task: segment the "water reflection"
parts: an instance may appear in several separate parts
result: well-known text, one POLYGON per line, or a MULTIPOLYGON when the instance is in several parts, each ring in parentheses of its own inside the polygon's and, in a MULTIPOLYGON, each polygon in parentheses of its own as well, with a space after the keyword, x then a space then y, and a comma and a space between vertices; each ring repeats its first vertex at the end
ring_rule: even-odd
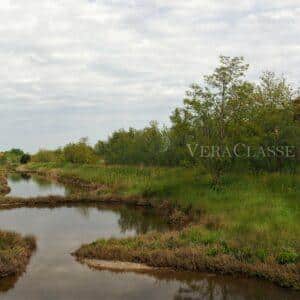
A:
POLYGON ((64 196, 70 193, 70 189, 67 188, 61 184, 43 178, 38 176, 31 176, 27 174, 21 174, 15 173, 10 175, 8 178, 8 184, 11 189, 10 193, 6 196, 13 197, 33 197, 55 195, 60 196, 64 196))
POLYGON ((118 223, 121 229, 121 232, 124 233, 129 230, 134 230, 138 234, 143 234, 150 231, 161 231, 170 228, 159 215, 152 213, 148 210, 140 208, 136 208, 135 210, 130 210, 123 206, 118 209, 120 216, 118 223))
POLYGON ((109 271, 94 271, 76 262, 70 253, 79 247, 82 243, 86 243, 101 237, 122 237, 135 235, 139 231, 143 232, 151 229, 166 230, 168 226, 147 212, 141 209, 137 210, 105 206, 90 207, 78 206, 79 207, 39 208, 24 208, 0 211, 0 228, 6 230, 13 230, 25 234, 33 234, 37 237, 38 249, 34 255, 26 272, 19 278, 9 278, 0 280, 1 299, 31 299, 73 299, 162 299, 297 299, 298 293, 292 291, 279 288, 271 284, 261 281, 205 274, 182 273, 161 271, 144 274, 128 273, 117 273, 109 271))

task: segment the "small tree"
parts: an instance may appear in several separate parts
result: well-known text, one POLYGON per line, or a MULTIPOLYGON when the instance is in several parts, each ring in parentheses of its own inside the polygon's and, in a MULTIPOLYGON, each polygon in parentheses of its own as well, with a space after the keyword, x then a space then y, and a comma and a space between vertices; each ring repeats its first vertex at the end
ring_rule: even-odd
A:
POLYGON ((23 164, 27 164, 29 161, 30 163, 31 157, 29 154, 23 154, 20 160, 20 163, 23 164))
POLYGON ((98 159, 98 158, 95 153, 93 148, 89 146, 86 142, 86 140, 81 140, 77 143, 71 143, 67 145, 63 148, 63 153, 64 159, 66 162, 77 163, 86 164, 91 163, 95 163, 98 159))
POLYGON ((188 123, 190 132, 196 140, 196 142, 211 149, 214 147, 218 150, 212 155, 202 157, 197 157, 208 170, 212 176, 213 184, 219 184, 220 178, 225 169, 233 159, 227 156, 222 156, 220 152, 232 142, 232 135, 234 127, 231 123, 237 106, 231 100, 237 97, 239 92, 246 84, 243 79, 248 66, 242 57, 236 57, 232 58, 225 56, 220 56, 220 66, 216 68, 213 74, 204 77, 204 85, 193 84, 186 94, 187 96, 184 100, 184 108, 175 111, 171 119, 173 123, 173 128, 179 127, 178 120, 182 123, 182 119, 178 119, 179 114, 184 115, 185 124, 188 123))

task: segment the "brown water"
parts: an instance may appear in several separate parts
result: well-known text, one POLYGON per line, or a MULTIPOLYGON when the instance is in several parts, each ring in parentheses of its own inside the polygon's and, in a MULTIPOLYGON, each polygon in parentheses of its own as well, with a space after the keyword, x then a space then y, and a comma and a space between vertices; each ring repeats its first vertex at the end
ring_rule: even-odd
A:
MULTIPOLYGON (((38 249, 32 258, 26 272, 19 278, 13 277, 0 280, 0 299, 28 300, 43 299, 67 300, 114 299, 236 299, 299 299, 299 293, 277 287, 267 282, 236 277, 202 274, 167 272, 157 272, 149 274, 123 273, 118 273, 107 271, 94 271, 79 263, 69 254, 83 243, 87 243, 99 238, 131 236, 153 230, 167 230, 167 227, 159 217, 152 215, 149 211, 131 209, 124 207, 116 207, 98 206, 92 207, 78 206, 76 207, 61 207, 52 209, 44 208, 23 208, 0 211, 0 229, 11 230, 24 234, 34 234, 37 238, 38 249)), ((14 193, 14 186, 11 186, 14 193)))

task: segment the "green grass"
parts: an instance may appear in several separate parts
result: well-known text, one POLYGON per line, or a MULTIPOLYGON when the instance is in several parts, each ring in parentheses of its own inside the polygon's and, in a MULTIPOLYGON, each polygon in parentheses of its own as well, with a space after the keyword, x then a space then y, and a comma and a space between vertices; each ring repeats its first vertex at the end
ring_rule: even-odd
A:
POLYGON ((237 173, 224 175, 223 186, 217 190, 213 189, 210 182, 210 177, 201 170, 197 169, 173 168, 162 168, 123 166, 52 164, 35 164, 28 165, 32 169, 40 169, 49 170, 58 169, 62 176, 74 176, 86 181, 106 185, 108 193, 122 194, 127 196, 138 195, 151 198, 160 203, 167 199, 174 206, 184 211, 197 210, 204 212, 202 219, 200 216, 199 222, 205 226, 212 236, 217 236, 221 239, 232 242, 238 247, 248 247, 270 251, 276 249, 276 252, 286 249, 300 253, 300 175, 272 173, 258 174, 242 174, 237 173))

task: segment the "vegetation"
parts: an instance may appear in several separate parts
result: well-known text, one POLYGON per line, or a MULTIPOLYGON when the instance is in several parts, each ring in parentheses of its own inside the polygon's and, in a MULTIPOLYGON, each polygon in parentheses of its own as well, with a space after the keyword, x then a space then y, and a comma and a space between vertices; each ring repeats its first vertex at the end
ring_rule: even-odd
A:
POLYGON ((84 164, 95 163, 100 159, 96 155, 92 147, 87 144, 87 140, 85 138, 76 143, 71 143, 67 145, 62 149, 58 149, 53 151, 49 150, 42 149, 37 152, 32 158, 32 162, 41 162, 45 163, 50 162, 56 163, 63 162, 67 162, 76 164, 84 164))
POLYGON ((29 161, 30 163, 31 157, 29 154, 23 154, 21 158, 20 159, 20 163, 23 164, 27 164, 29 161))
POLYGON ((201 213, 199 221, 214 234, 218 234, 223 240, 235 240, 239 245, 280 251, 286 248, 291 248, 298 253, 300 253, 299 237, 300 233, 300 213, 298 200, 300 193, 300 178, 299 174, 264 173, 253 176, 252 174, 234 173, 224 175, 224 185, 218 190, 211 188, 210 176, 205 171, 201 173, 198 168, 158 168, 147 167, 139 168, 132 166, 107 166, 87 165, 29 164, 26 168, 32 171, 41 171, 47 174, 54 170, 63 178, 77 178, 84 182, 88 182, 100 187, 99 195, 131 197, 151 199, 154 206, 162 205, 167 201, 170 206, 187 214, 192 211, 201 213))
MULTIPOLYGON (((241 57, 230 58, 221 56, 219 66, 199 84, 193 84, 188 91, 182 107, 175 109, 171 116, 171 128, 160 128, 155 121, 143 129, 120 130, 113 133, 106 142, 101 140, 92 148, 84 139, 53 151, 43 150, 32 156, 32 162, 21 168, 86 187, 90 193, 80 199, 90 201, 106 201, 130 203, 138 205, 142 203, 158 208, 169 214, 169 220, 175 223, 191 215, 198 216, 191 227, 171 233, 156 234, 121 240, 101 240, 81 248, 76 254, 80 258, 99 258, 137 261, 156 266, 167 266, 180 269, 197 270, 205 269, 229 273, 238 272, 264 277, 287 286, 299 287, 300 253, 300 209, 298 201, 300 194, 299 159, 300 139, 299 100, 294 90, 285 80, 269 72, 263 73, 258 83, 248 82, 245 77, 248 66, 241 57)), ((50 197, 46 199, 6 199, 6 205, 36 205, 79 201, 79 197, 62 199, 50 197)))
POLYGON ((223 174, 234 169, 239 169, 251 171, 278 171, 287 170, 291 172, 295 172, 297 161, 296 151, 299 147, 300 126, 297 120, 297 101, 292 100, 297 96, 295 92, 285 79, 276 77, 274 73, 268 72, 263 73, 258 84, 246 81, 244 77, 248 66, 241 57, 232 58, 220 56, 220 64, 211 75, 205 76, 203 84, 193 84, 186 94, 183 107, 175 109, 171 117, 172 127, 160 130, 157 123, 153 122, 143 130, 136 130, 131 128, 127 131, 121 130, 113 133, 107 142, 99 141, 95 148, 96 152, 104 157, 108 163, 121 164, 135 164, 177 166, 196 166, 201 165, 211 175, 213 182, 218 184, 223 174))
POLYGON ((8 186, 7 182, 6 169, 5 167, 0 165, 0 196, 3 195, 7 194, 10 190, 10 188, 8 186))
POLYGON ((171 116, 171 127, 161 129, 155 121, 151 122, 149 126, 139 130, 132 128, 128 130, 121 129, 113 133, 106 142, 101 140, 93 148, 88 145, 85 137, 77 143, 72 143, 54 151, 41 150, 31 159, 36 162, 41 162, 89 164, 103 160, 108 164, 150 166, 179 166, 204 168, 211 177, 212 183, 217 186, 221 184, 223 174, 240 170, 244 172, 283 172, 295 173, 299 164, 300 134, 300 124, 298 116, 299 107, 296 92, 282 77, 278 77, 272 72, 263 73, 258 83, 249 82, 244 78, 249 66, 245 64, 242 56, 233 58, 221 56, 219 65, 212 74, 204 77, 203 83, 193 84, 187 92, 183 107, 176 108, 171 116))
POLYGON ((255 276, 273 281, 282 286, 289 287, 300 288, 299 274, 299 257, 289 251, 275 256, 271 253, 267 252, 263 249, 254 249, 246 247, 238 247, 233 243, 229 243, 223 240, 216 234, 211 234, 201 227, 197 226, 193 226, 182 231, 163 233, 153 233, 131 238, 121 239, 98 240, 88 245, 84 245, 73 254, 80 260, 85 259, 99 259, 125 261, 140 263, 155 267, 172 268, 178 270, 201 271, 211 271, 225 273, 229 274, 238 273, 255 276))
POLYGON ((35 238, 30 236, 23 238, 18 234, 10 232, 6 232, 0 231, 0 278, 10 275, 14 275, 19 274, 23 272, 31 256, 33 251, 35 250, 36 246, 35 238))
POLYGON ((0 152, 0 167, 4 168, 12 167, 17 165, 20 163, 26 163, 30 161, 30 155, 26 153, 22 152, 24 151, 20 149, 11 149, 11 150, 3 152, 0 152))

